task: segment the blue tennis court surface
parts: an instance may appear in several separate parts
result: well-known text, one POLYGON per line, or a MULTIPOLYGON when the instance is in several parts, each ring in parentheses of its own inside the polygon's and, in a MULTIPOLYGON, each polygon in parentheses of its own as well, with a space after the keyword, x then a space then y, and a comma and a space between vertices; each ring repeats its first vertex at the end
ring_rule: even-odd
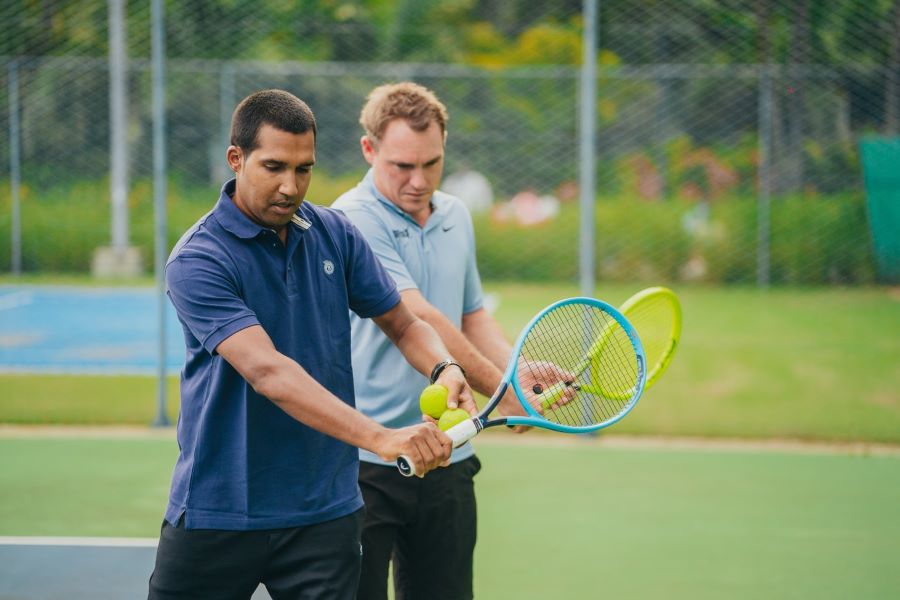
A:
MULTIPOLYGON (((156 374, 158 350, 157 293, 155 288, 97 288, 0 285, 0 372, 44 373, 139 374, 156 374)), ((171 305, 166 299, 166 367, 168 372, 176 372, 181 368, 184 358, 183 332, 171 305)))
MULTIPOLYGON (((0 600, 117 600, 147 598, 149 578, 155 562, 156 540, 109 538, 0 538, 0 600)), ((260 586, 250 600, 272 600, 264 587, 260 586)))

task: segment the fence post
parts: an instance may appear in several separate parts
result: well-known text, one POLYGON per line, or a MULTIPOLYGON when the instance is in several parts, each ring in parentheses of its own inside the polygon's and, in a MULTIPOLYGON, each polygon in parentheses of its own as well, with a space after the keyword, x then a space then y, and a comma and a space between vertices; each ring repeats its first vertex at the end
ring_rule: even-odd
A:
POLYGON ((21 133, 18 74, 18 58, 11 58, 8 68, 10 139, 10 180, 12 211, 11 218, 11 271, 14 276, 20 276, 22 267, 21 228, 20 194, 21 182, 21 154, 20 137, 21 133))
POLYGON ((580 75, 579 177, 580 208, 579 265, 581 293, 585 296, 592 296, 595 282, 595 190, 596 134, 595 136, 597 30, 598 0, 584 0, 583 62, 580 75))
POLYGON ((165 48, 163 12, 163 0, 152 0, 151 5, 152 19, 151 32, 152 54, 152 102, 153 124, 153 176, 155 232, 154 241, 154 261, 157 292, 158 340, 158 355, 157 412, 153 426, 165 426, 169 424, 166 408, 167 403, 166 358, 166 314, 165 265, 168 251, 166 198, 167 194, 167 178, 165 144, 165 48))
POLYGON ((219 135, 216 141, 216 147, 213 152, 215 159, 215 167, 212 171, 215 175, 215 179, 212 183, 216 186, 220 186, 229 176, 224 155, 225 149, 230 145, 230 133, 231 115, 236 103, 235 98, 235 68, 230 61, 219 62, 219 135))
POLYGON ((126 63, 127 59, 124 0, 109 0, 109 18, 110 119, 111 183, 111 208, 112 212, 111 227, 111 244, 114 249, 121 251, 127 247, 129 242, 127 197, 128 179, 127 113, 126 63))
POLYGON ((768 287, 770 280, 770 210, 771 188, 771 139, 773 122, 772 111, 773 102, 772 95, 772 67, 770 63, 760 67, 759 109, 758 124, 759 129, 758 140, 758 150, 759 158, 757 198, 758 202, 757 286, 762 287, 768 287))

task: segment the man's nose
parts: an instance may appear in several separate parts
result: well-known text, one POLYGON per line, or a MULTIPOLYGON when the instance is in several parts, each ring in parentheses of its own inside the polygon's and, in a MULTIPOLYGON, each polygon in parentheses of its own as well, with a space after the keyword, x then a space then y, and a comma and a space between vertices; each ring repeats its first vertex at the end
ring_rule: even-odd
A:
POLYGON ((420 168, 415 168, 412 172, 410 179, 410 184, 413 188, 418 189, 424 189, 427 185, 427 180, 425 176, 424 170, 420 168))
POLYGON ((288 170, 287 171, 280 181, 279 189, 279 193, 290 197, 295 196, 298 192, 297 180, 295 175, 292 171, 288 170))

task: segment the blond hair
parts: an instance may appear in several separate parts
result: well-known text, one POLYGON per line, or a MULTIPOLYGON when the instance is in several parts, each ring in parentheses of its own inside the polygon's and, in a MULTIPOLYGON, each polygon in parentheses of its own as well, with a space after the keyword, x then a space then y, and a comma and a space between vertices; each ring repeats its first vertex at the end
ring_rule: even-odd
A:
POLYGON ((446 108, 432 91, 420 85, 408 81, 399 83, 385 84, 374 88, 369 94, 361 112, 359 121, 369 138, 374 141, 380 141, 388 125, 393 120, 402 119, 415 131, 425 131, 432 122, 437 123, 440 128, 442 135, 446 135, 446 127, 449 117, 446 108))

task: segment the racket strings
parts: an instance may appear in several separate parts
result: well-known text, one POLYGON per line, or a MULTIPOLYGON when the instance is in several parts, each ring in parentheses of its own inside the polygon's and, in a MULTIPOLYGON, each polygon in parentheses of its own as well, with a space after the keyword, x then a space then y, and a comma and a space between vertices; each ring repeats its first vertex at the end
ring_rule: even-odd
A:
MULTIPOLYGON (((667 303, 664 299, 656 298, 637 306, 630 319, 638 331, 646 353, 650 356, 651 351, 654 358, 659 357, 666 349, 669 344, 672 332, 672 312, 667 303)), ((648 358, 648 362, 653 362, 653 359, 648 358)))
POLYGON ((543 415, 547 420, 570 426, 587 426, 605 422, 627 411, 629 403, 621 400, 622 395, 629 400, 638 384, 640 372, 637 355, 630 337, 616 319, 598 307, 570 303, 545 314, 529 333, 522 347, 522 356, 526 361, 518 372, 520 388, 528 392, 531 387, 529 381, 540 381, 545 392, 534 396, 538 404, 550 398, 562 403, 546 408, 543 415), (574 384, 564 388, 559 383, 560 371, 574 377, 574 384), (550 389, 557 390, 554 397, 550 389))

